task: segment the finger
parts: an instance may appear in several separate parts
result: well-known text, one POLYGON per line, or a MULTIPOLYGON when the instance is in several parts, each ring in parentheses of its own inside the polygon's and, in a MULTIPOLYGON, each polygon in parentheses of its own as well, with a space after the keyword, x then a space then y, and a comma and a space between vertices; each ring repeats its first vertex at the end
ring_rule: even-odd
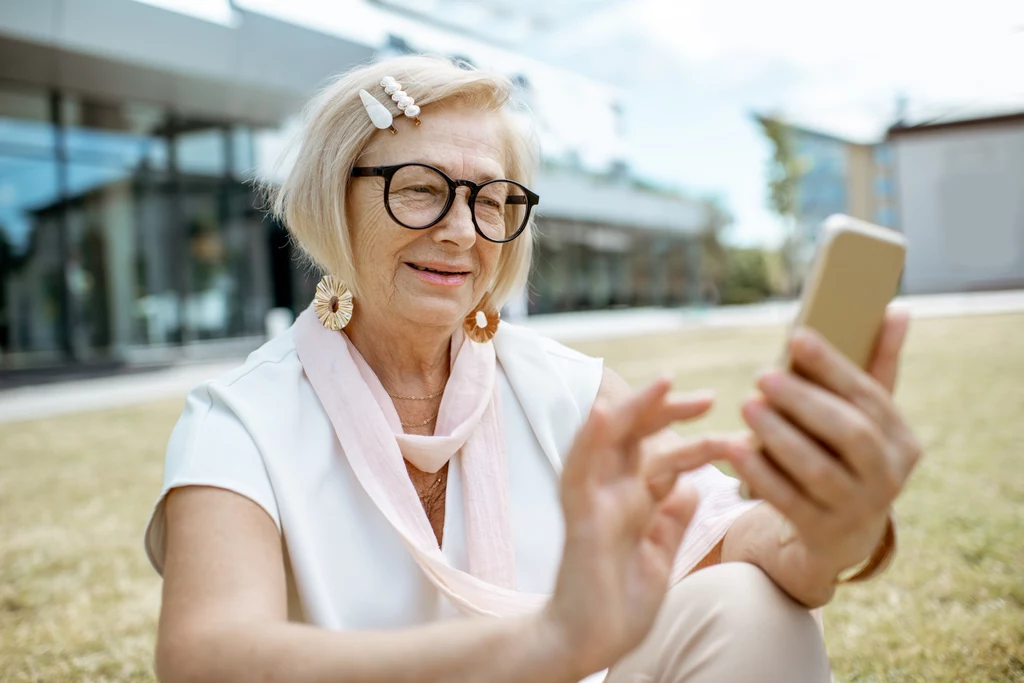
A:
POLYGON ((873 378, 813 331, 808 328, 800 328, 790 342, 790 354, 795 370, 812 382, 844 398, 881 423, 890 424, 893 407, 888 392, 873 378))
POLYGON ((821 520, 822 515, 827 513, 805 497, 800 491, 763 453, 749 449, 736 449, 729 454, 729 461, 740 478, 750 483, 751 487, 757 491, 759 498, 769 503, 801 529, 808 528, 811 524, 821 520))
POLYGON ((600 401, 594 403, 586 420, 577 435, 565 463, 562 476, 563 486, 573 487, 586 480, 599 479, 612 472, 620 472, 624 466, 627 471, 635 471, 639 461, 640 447, 630 435, 632 430, 640 427, 640 433, 653 422, 647 413, 657 413, 656 405, 664 400, 671 382, 666 378, 660 378, 618 404, 600 401), (646 424, 638 425, 643 420, 646 424))
POLYGON ((662 403, 649 410, 639 418, 634 434, 651 435, 662 430, 674 422, 691 420, 707 412, 713 405, 715 396, 713 391, 707 390, 702 390, 684 393, 674 393, 667 395, 662 403))
POLYGON ((577 433, 563 466, 561 480, 563 492, 574 490, 588 480, 598 477, 601 472, 607 470, 609 464, 604 461, 614 456, 608 453, 611 449, 606 448, 610 438, 611 408, 604 402, 598 401, 592 405, 590 413, 577 433))
POLYGON ((652 437, 650 441, 654 441, 645 457, 643 468, 646 476, 651 478, 669 475, 673 477, 716 460, 725 460, 729 450, 742 445, 746 439, 744 434, 710 434, 688 439, 667 429, 663 434, 652 437))
POLYGON ((791 373, 770 371, 760 377, 757 384, 769 406, 780 413, 797 428, 823 444, 840 458, 863 481, 876 483, 886 466, 884 431, 889 429, 894 415, 867 416, 849 402, 791 373), (872 419, 884 421, 885 425, 878 425, 872 419))
POLYGON ((613 407, 609 427, 609 437, 616 443, 621 443, 628 439, 639 439, 661 428, 652 426, 655 422, 647 413, 663 402, 670 389, 670 379, 662 377, 655 380, 646 387, 635 393, 617 406, 613 407))
POLYGON ((670 567, 685 533, 697 509, 700 498, 696 489, 689 483, 679 482, 658 506, 646 537, 665 557, 670 567))
POLYGON ((898 372, 900 352, 905 341, 909 326, 910 318, 908 309, 890 306, 886 313, 885 319, 868 367, 868 372, 884 389, 890 393, 894 391, 898 372))
POLYGON ((744 419, 762 442, 764 449, 781 471, 785 473, 808 499, 824 510, 838 509, 856 498, 857 483, 846 469, 832 456, 762 401, 752 400, 745 404, 742 411, 744 419))

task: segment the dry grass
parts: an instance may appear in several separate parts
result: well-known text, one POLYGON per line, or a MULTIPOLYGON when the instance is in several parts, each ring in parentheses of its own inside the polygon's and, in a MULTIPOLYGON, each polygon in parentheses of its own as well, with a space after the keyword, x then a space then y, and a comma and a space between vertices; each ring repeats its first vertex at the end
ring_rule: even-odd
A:
MULTIPOLYGON (((909 341, 899 399, 927 447, 927 456, 897 506, 901 524, 900 556, 887 575, 869 584, 844 588, 826 612, 827 639, 839 681, 1024 681, 1024 396, 1024 315, 916 322, 909 341)), ((0 681, 149 681, 160 586, 141 549, 142 529, 160 482, 163 448, 182 403, 175 401, 128 409, 0 426, 0 681)), ((783 331, 773 329, 705 330, 577 346, 586 352, 601 355, 635 385, 667 370, 675 374, 678 386, 717 388, 721 403, 706 421, 688 430, 738 428, 737 409, 757 369, 772 362, 778 351, 783 331)))

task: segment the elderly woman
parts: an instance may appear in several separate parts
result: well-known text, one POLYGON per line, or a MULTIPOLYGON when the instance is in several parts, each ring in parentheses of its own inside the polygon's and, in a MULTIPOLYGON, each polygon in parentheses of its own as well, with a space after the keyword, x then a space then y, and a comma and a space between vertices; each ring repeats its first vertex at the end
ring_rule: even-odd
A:
POLYGON ((707 394, 674 395, 664 378, 636 393, 600 362, 497 319, 499 308, 526 281, 537 197, 528 187, 536 165, 532 146, 507 106, 511 87, 504 78, 425 57, 406 57, 360 68, 336 80, 312 101, 296 162, 274 199, 275 211, 324 277, 312 304, 286 333, 268 342, 235 371, 193 389, 168 444, 164 489, 147 530, 146 551, 165 579, 155 666, 162 681, 578 681, 593 675, 609 681, 827 681, 829 665, 813 610, 829 601, 838 582, 873 575, 886 564, 894 546, 890 507, 919 454, 913 436, 889 398, 907 318, 889 315, 870 372, 862 372, 808 331, 794 335, 790 348, 801 375, 769 371, 744 407, 747 434, 684 440, 670 426, 703 414, 712 404, 707 394), (709 463, 726 459, 764 502, 743 500, 737 483, 709 463))

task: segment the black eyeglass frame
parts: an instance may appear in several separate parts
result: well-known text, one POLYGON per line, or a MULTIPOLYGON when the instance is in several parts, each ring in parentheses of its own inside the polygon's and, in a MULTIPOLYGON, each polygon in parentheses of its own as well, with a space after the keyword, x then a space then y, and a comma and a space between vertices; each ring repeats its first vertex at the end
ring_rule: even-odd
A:
POLYGON ((529 223, 533 209, 539 204, 539 196, 524 185, 516 181, 508 179, 496 179, 480 183, 464 179, 453 179, 440 169, 428 164, 417 162, 410 162, 396 165, 369 167, 354 167, 351 174, 352 178, 363 177, 381 177, 385 180, 384 193, 385 209, 393 221, 405 228, 413 230, 423 230, 433 227, 443 220, 454 204, 457 187, 467 187, 470 191, 468 202, 474 227, 477 233, 486 240, 496 243, 509 243, 520 235, 529 223), (419 226, 411 226, 399 220, 394 214, 390 206, 390 184, 397 171, 410 166, 419 166, 436 172, 447 181, 449 188, 446 204, 436 219, 427 225, 419 226), (510 183, 523 190, 526 198, 527 209, 523 222, 512 235, 503 239, 495 239, 488 236, 481 230, 475 215, 475 203, 480 190, 488 185, 499 182, 510 183))

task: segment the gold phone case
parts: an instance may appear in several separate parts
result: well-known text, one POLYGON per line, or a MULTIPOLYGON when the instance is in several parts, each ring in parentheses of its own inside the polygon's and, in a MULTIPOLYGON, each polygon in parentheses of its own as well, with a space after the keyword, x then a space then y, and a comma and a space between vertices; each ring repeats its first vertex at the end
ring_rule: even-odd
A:
MULTIPOLYGON (((792 329, 802 325, 813 329, 861 368, 867 368, 884 318, 886 307, 897 293, 904 265, 907 244, 905 238, 897 232, 843 215, 833 215, 824 222, 821 240, 803 291, 800 309, 792 329)), ((782 366, 789 367, 788 354, 784 353, 782 366)))
MULTIPOLYGON (((867 369, 889 303, 897 293, 905 261, 907 241, 900 233, 837 213, 826 219, 813 264, 804 286, 799 311, 789 334, 802 325, 813 329, 862 369, 867 369)), ((749 500, 757 497, 743 481, 740 488, 741 497, 749 500)), ((784 347, 781 366, 790 369, 787 343, 784 347)))

